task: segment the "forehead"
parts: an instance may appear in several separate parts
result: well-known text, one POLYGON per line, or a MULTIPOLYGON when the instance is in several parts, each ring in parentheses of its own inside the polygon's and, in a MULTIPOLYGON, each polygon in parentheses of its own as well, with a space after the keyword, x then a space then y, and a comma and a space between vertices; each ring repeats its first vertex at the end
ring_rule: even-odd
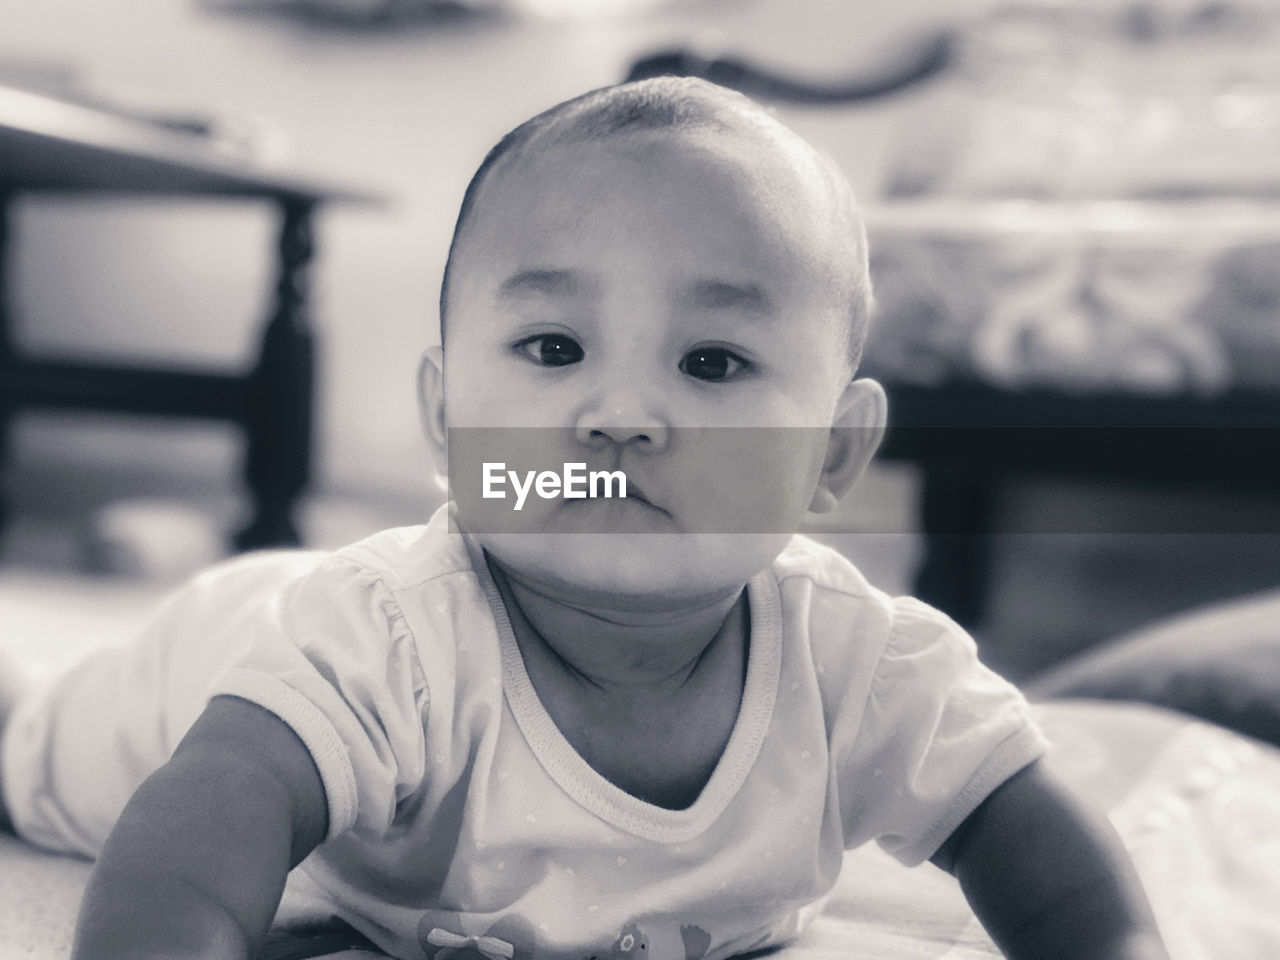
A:
POLYGON ((805 145, 753 132, 720 129, 684 131, 658 129, 613 134, 601 140, 569 139, 526 147, 497 165, 477 195, 460 265, 466 273, 485 263, 501 271, 517 260, 525 267, 556 265, 570 267, 627 258, 677 269, 777 274, 773 279, 812 280, 813 271, 828 272, 843 245, 832 189, 805 145))

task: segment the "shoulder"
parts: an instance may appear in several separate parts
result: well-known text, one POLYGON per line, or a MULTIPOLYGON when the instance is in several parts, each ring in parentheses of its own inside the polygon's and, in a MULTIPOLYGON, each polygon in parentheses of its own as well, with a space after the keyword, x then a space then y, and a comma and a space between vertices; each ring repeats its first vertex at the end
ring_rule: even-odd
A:
POLYGON ((801 534, 796 534, 774 561, 773 569, 780 585, 790 580, 808 581, 823 589, 859 598, 869 599, 884 596, 882 592, 873 587, 851 561, 838 551, 801 534))
POLYGON ((802 536, 795 537, 775 561, 773 569, 778 585, 786 643, 803 646, 818 676, 829 711, 842 710, 875 695, 875 687, 908 690, 914 685, 891 683, 914 673, 938 678, 962 670, 976 659, 976 648, 968 633, 942 612, 910 596, 892 596, 871 584, 852 562, 837 551, 802 536))
POLYGON ((367 578, 377 578, 391 591, 411 589, 441 578, 459 574, 473 575, 474 571, 464 537, 451 529, 446 512, 442 507, 426 524, 385 529, 329 554, 325 568, 334 573, 342 572, 367 578))
POLYGON ((344 619, 349 615, 383 620, 400 616, 402 606, 434 601, 437 583, 461 576, 477 580, 463 536, 449 530, 448 518, 438 512, 427 524, 389 528, 333 551, 283 551, 276 560, 265 559, 261 565, 275 568, 266 578, 275 581, 281 608, 310 619, 338 614, 344 619))
POLYGON ((774 561, 773 570, 784 606, 805 614, 815 636, 831 642, 848 642, 857 639, 862 645, 873 644, 886 648, 949 640, 967 641, 966 632, 942 612, 913 597, 891 595, 871 584, 858 568, 840 552, 798 534, 774 561))
POLYGON ((476 577, 462 536, 448 532, 447 518, 434 518, 430 524, 385 530, 337 550, 270 550, 241 555, 207 569, 171 595, 161 613, 167 622, 199 623, 221 635, 266 643, 271 637, 286 638, 298 646, 333 645, 345 649, 409 640, 412 609, 459 605, 458 592, 436 587, 464 575, 473 583, 460 605, 474 607, 476 577))

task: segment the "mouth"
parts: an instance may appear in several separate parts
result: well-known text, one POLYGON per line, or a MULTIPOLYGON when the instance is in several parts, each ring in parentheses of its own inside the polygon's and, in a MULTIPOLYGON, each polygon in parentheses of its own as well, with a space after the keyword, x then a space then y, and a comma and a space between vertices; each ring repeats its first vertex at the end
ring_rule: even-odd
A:
POLYGON ((564 501, 565 506, 584 521, 590 516, 590 525, 594 530, 597 523, 603 523, 611 532, 659 532, 669 530, 675 522, 673 516, 665 509, 650 499, 650 494, 638 486, 628 478, 626 486, 626 495, 607 497, 598 496, 564 501))
POLYGON ((650 500, 639 487, 629 482, 625 499, 632 500, 652 509, 667 513, 650 500))
POLYGON ((644 509, 654 512, 669 521, 674 521, 674 517, 664 508, 652 500, 646 492, 637 485, 628 480, 626 500, 633 501, 644 509))

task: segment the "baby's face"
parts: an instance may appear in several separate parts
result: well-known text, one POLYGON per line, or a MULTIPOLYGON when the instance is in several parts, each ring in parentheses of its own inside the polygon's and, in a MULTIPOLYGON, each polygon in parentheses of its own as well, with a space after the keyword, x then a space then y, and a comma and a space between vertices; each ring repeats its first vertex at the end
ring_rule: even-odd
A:
POLYGON ((742 159, 744 143, 646 133, 543 149, 496 172, 484 188, 452 282, 444 365, 444 410, 449 431, 451 491, 467 524, 504 565, 531 580, 636 604, 654 596, 699 598, 742 583, 772 559, 801 521, 820 479, 832 417, 849 378, 847 304, 830 289, 834 224, 818 184, 801 177, 783 155, 742 159), (622 470, 627 477, 628 499, 542 497, 531 489, 519 512, 510 478, 503 499, 481 497, 483 462, 502 463, 522 477, 529 470, 561 472, 565 463, 585 463, 587 470, 622 470))

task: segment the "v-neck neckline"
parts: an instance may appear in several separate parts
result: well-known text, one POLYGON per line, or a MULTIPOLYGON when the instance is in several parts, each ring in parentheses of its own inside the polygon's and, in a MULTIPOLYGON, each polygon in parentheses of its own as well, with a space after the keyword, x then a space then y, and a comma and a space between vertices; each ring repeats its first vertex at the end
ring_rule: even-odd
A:
POLYGON ((513 716, 535 757, 560 788, 586 809, 612 825, 634 835, 659 842, 679 843, 697 836, 715 821, 738 793, 758 755, 772 719, 781 668, 781 623, 777 584, 769 568, 755 575, 747 585, 750 630, 746 674, 739 710, 727 743, 710 778, 692 805, 679 810, 662 807, 631 794, 602 776, 577 752, 552 719, 533 686, 522 657, 507 608, 479 545, 468 536, 466 540, 472 566, 481 582, 496 626, 501 650, 504 694, 513 716))

